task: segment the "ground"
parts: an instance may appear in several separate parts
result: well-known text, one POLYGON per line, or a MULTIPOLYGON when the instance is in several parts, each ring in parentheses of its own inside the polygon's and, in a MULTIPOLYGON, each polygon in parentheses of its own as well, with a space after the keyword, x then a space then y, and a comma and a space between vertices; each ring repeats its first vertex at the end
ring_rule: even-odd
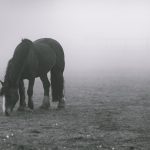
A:
POLYGON ((70 78, 66 79, 66 108, 59 110, 56 108, 56 104, 52 104, 52 109, 45 111, 38 108, 42 102, 43 89, 41 84, 36 82, 34 95, 35 109, 34 111, 18 112, 14 110, 10 117, 4 116, 1 109, 0 116, 0 150, 149 150, 150 148, 150 91, 150 78, 143 76, 114 76, 103 76, 96 77, 90 77, 86 78, 82 77, 78 78, 70 78))

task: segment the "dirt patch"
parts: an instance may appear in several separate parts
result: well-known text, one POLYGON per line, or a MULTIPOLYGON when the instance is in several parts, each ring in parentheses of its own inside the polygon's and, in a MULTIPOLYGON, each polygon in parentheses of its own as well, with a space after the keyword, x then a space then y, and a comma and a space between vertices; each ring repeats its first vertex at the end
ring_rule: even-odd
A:
POLYGON ((1 111, 0 118, 0 149, 3 150, 146 150, 150 149, 150 125, 149 127, 150 121, 150 94, 149 96, 150 87, 146 81, 125 80, 119 79, 119 81, 107 79, 108 80, 91 81, 90 84, 85 80, 84 82, 72 83, 72 81, 68 82, 66 89, 67 93, 67 104, 66 108, 60 110, 56 109, 56 104, 52 104, 52 109, 46 111, 38 109, 41 103, 42 95, 39 91, 42 91, 42 87, 36 86, 34 90, 39 92, 35 93, 35 111, 18 112, 15 110, 10 117, 4 117, 1 111))

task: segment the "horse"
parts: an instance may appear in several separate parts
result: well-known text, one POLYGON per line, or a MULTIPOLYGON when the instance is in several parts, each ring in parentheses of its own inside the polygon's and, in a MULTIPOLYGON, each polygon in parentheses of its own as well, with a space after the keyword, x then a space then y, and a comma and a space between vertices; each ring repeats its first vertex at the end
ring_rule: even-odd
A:
POLYGON ((17 46, 12 57, 8 62, 5 75, 4 77, 4 81, 0 81, 2 85, 1 89, 0 94, 3 98, 3 111, 7 117, 8 117, 13 110, 18 100, 20 101, 18 110, 23 111, 27 106, 32 110, 34 109, 33 98, 32 99, 33 94, 33 90, 35 79, 35 78, 40 77, 41 80, 43 85, 44 91, 44 96, 43 101, 40 107, 40 108, 45 109, 49 109, 50 107, 50 100, 49 91, 51 86, 52 100, 54 102, 58 102, 57 108, 64 108, 65 106, 64 89, 64 78, 63 74, 65 67, 65 58, 63 49, 59 42, 53 39, 49 38, 42 38, 35 41, 32 41, 28 39, 22 39, 22 40, 17 46), (26 104, 25 97, 25 92, 24 79, 26 79, 29 81, 28 84, 27 94, 28 96, 28 105, 26 104), (47 73, 50 72, 50 78, 51 82, 49 81, 47 73))

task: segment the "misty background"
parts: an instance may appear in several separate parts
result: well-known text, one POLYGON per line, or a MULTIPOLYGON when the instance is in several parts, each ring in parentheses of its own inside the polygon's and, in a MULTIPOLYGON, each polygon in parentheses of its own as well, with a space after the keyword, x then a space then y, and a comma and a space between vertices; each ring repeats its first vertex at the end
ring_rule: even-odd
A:
POLYGON ((20 42, 22 38, 28 38, 33 41, 39 38, 47 37, 55 39, 60 42, 65 51, 66 63, 65 75, 70 76, 99 75, 103 73, 112 73, 120 74, 118 73, 129 74, 134 72, 137 73, 150 74, 150 8, 150 2, 145 0, 60 0, 11 0, 0 0, 0 42, 1 40, 0 49, 0 70, 1 74, 0 77, 3 78, 8 60, 11 58, 15 48, 20 42))

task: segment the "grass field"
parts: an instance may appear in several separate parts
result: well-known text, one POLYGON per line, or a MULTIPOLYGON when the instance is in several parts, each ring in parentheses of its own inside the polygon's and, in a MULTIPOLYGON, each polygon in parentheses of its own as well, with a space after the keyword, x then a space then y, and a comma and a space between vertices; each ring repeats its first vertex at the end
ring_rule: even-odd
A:
POLYGON ((2 109, 0 112, 0 150, 66 150, 150 150, 150 78, 147 76, 108 76, 103 75, 98 77, 79 77, 81 78, 74 77, 66 78, 66 108, 62 110, 56 109, 56 104, 52 104, 51 110, 46 111, 38 109, 38 108, 42 102, 43 90, 41 83, 37 80, 34 90, 34 94, 35 110, 32 112, 29 111, 25 112, 17 112, 15 109, 10 117, 5 117, 2 113, 2 109))

